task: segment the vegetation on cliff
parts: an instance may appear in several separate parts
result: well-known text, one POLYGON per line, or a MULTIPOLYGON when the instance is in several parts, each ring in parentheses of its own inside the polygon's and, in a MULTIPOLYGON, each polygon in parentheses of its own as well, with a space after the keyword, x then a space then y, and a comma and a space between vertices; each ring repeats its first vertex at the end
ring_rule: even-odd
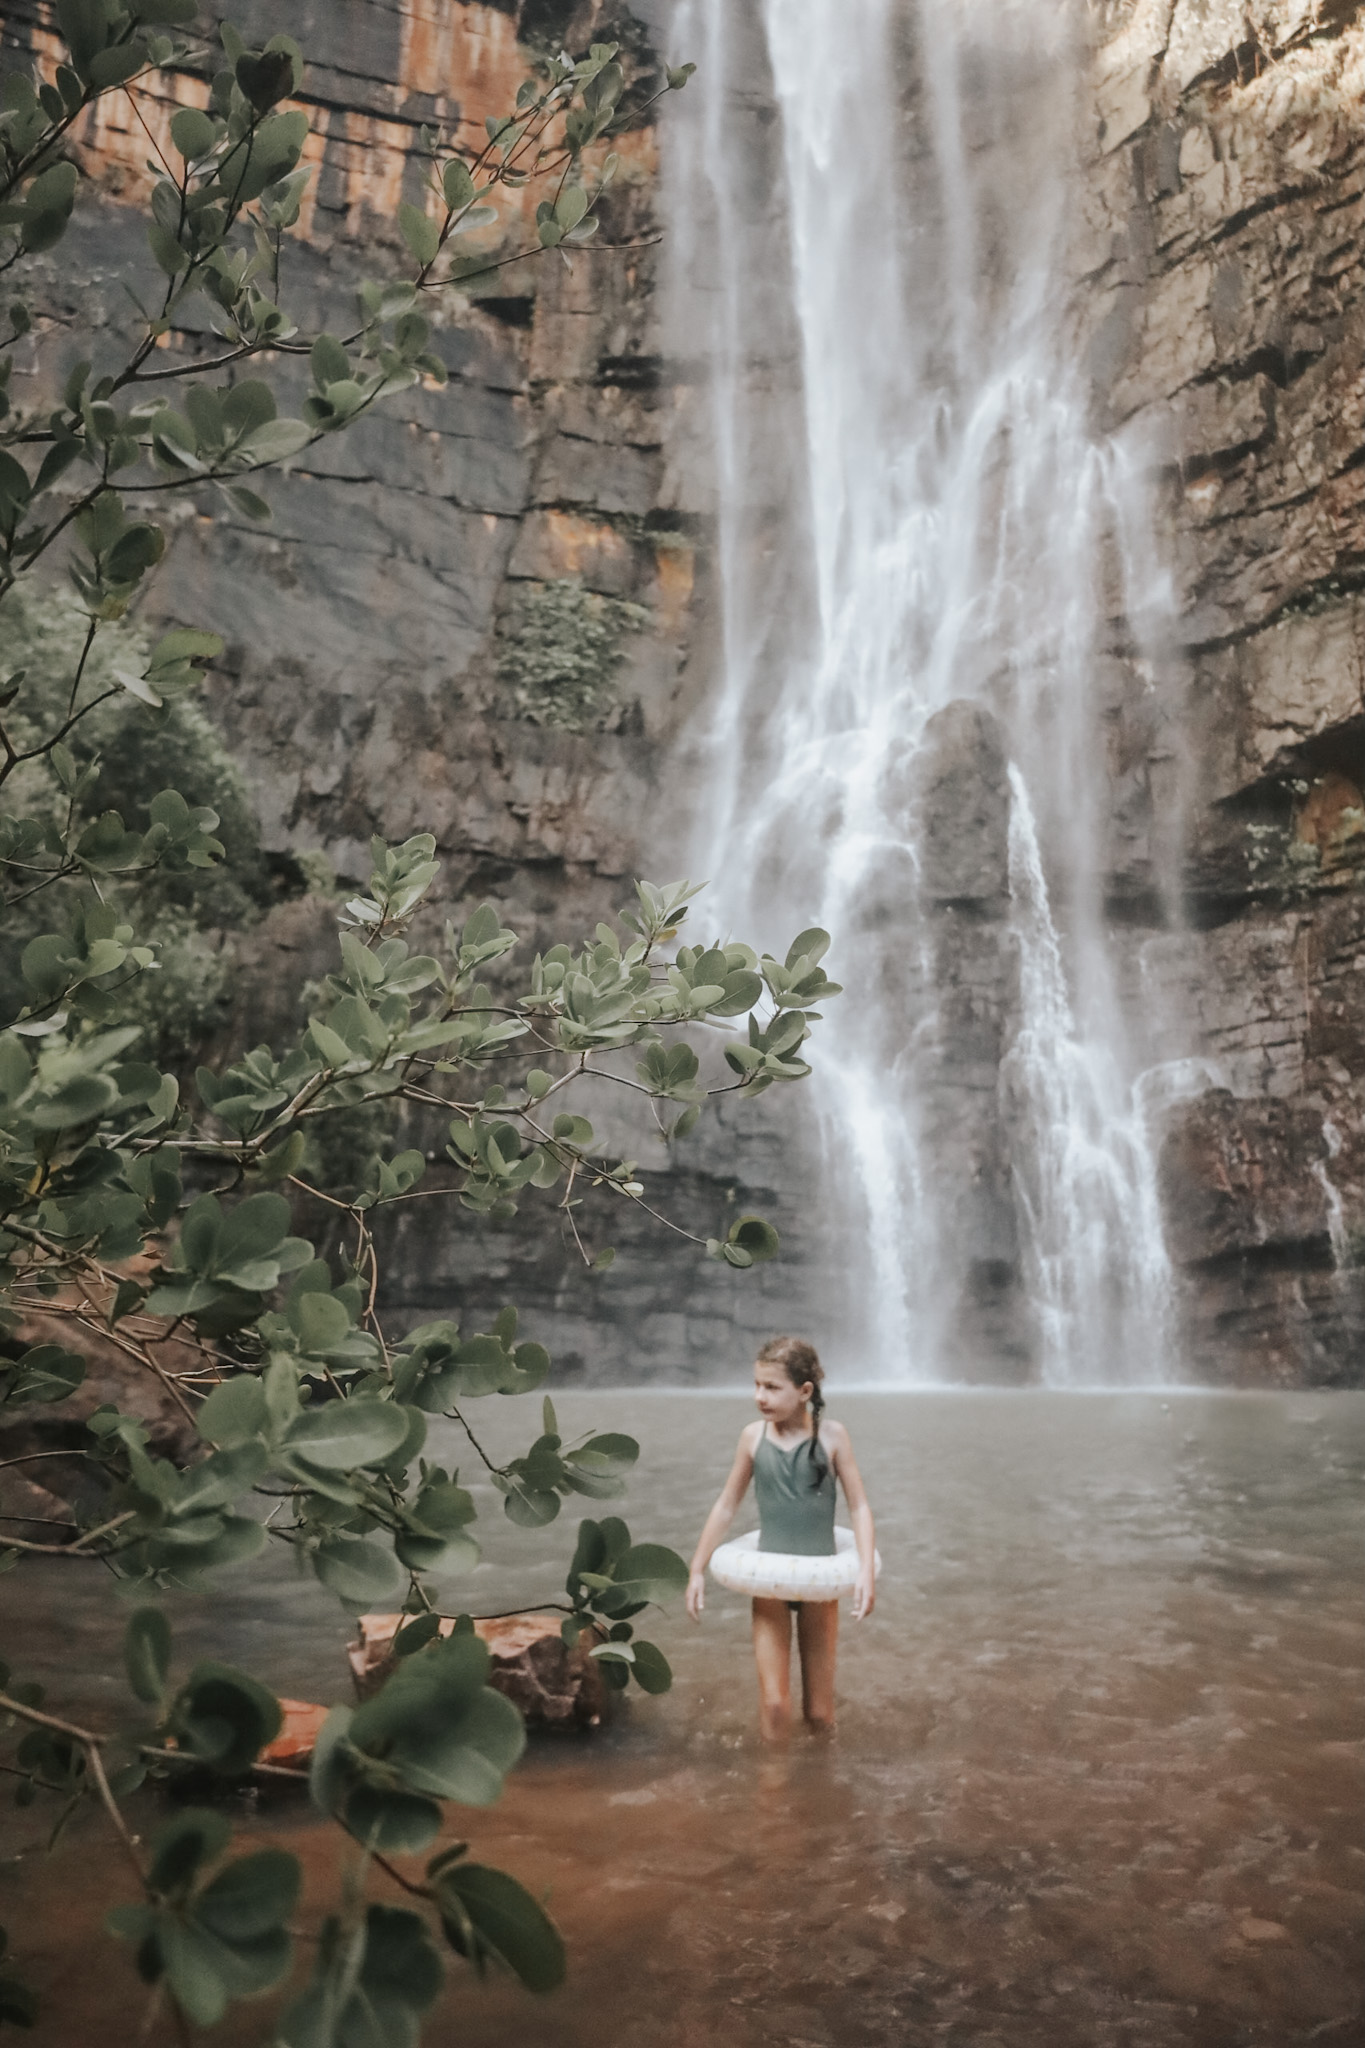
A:
MULTIPOLYGON (((97 1483, 67 1511, 7 1516, 0 1569, 109 1574, 130 1602, 123 1665, 144 1721, 89 1728, 22 1673, 0 1673, 0 1719, 20 1803, 53 1802, 54 1835, 83 1800, 100 1802, 125 1854, 130 1889, 107 1919, 150 1991, 146 2038, 213 2025, 232 2000, 280 1987, 292 1972, 300 1866, 275 1848, 235 1855, 220 1811, 182 1808, 143 1846, 123 1810, 149 1774, 241 1781, 280 1727, 280 1703, 254 1676, 213 1661, 176 1667, 173 1596, 281 1544, 346 1608, 402 1603, 397 1670, 372 1700, 330 1713, 313 1759, 311 1794, 353 1847, 333 1908, 311 1936, 312 1970, 270 2025, 287 2048, 412 2043, 443 1982, 439 1939, 481 1970, 496 1961, 538 1991, 560 1981, 560 1938, 536 1899, 441 1836, 444 1803, 491 1803, 525 1738, 466 1615, 443 1637, 436 1586, 477 1560, 474 1501, 454 1470, 424 1456, 430 1416, 450 1419, 521 1526, 548 1525, 568 1502, 618 1498, 638 1446, 613 1432, 566 1444, 549 1399, 525 1453, 499 1465, 483 1451, 468 1404, 540 1388, 551 1365, 508 1308, 483 1332, 436 1320, 394 1341, 377 1318, 376 1210, 420 1195, 427 1158, 385 1140, 341 1204, 349 1255, 334 1267, 292 1228, 316 1134, 364 1109, 414 1103, 445 1120, 458 1204, 472 1216, 507 1216, 535 1190, 597 1268, 611 1249, 583 1242, 577 1202, 586 1187, 655 1215, 633 1161, 613 1158, 561 1092, 587 1070, 648 1097, 666 1136, 691 1128, 711 1092, 750 1095, 808 1072, 801 1050, 828 983, 822 932, 801 933, 782 962, 740 944, 678 944, 694 888, 638 884, 635 902, 579 946, 556 945, 494 996, 487 977, 517 941, 485 905, 428 954, 409 942, 437 869, 430 835, 375 846, 369 885, 343 906, 337 963, 295 1041, 200 1070, 191 1090, 155 1060, 174 920, 249 920, 264 881, 240 787, 192 703, 221 643, 190 625, 148 642, 127 621, 164 550, 167 493, 265 521, 269 473, 417 379, 445 379, 422 306, 529 252, 469 250, 500 189, 540 181, 534 247, 566 255, 592 237, 627 79, 614 44, 543 62, 476 149, 426 135, 427 195, 398 210, 412 271, 366 284, 346 332, 303 333, 285 304, 286 245, 307 185, 300 51, 283 35, 255 50, 225 26, 219 50, 193 38, 194 0, 56 0, 64 61, 6 75, 0 88, 0 268, 12 275, 59 244, 81 188, 80 149, 90 107, 162 73, 183 101, 154 150, 148 243, 159 278, 127 355, 54 375, 51 336, 16 299, 0 353, 0 634, 28 652, 0 682, 0 873, 22 990, 0 1034, 0 1407, 10 1418, 61 1407, 85 1377, 89 1347, 113 1345, 178 1414, 179 1455, 161 1456, 143 1419, 110 1403, 91 1414, 80 1463, 97 1483), (706 1088, 688 1033, 743 1018, 723 1089, 706 1088), (273 381, 292 356, 312 373, 298 416, 281 416, 273 381), (76 600, 37 611, 23 589, 61 565, 76 600), (36 333, 32 401, 21 402, 7 366, 36 333)), ((635 1634, 636 1616, 683 1583, 682 1561, 611 1516, 580 1522, 562 1601, 565 1642, 587 1641, 609 1684, 666 1688, 667 1660, 635 1634)), ((697 1249, 741 1271, 777 1248, 766 1223, 746 1216, 697 1249)), ((21 1975, 0 1977, 0 2020, 33 2016, 21 1975)), ((42 1498, 37 1454, 11 1447, 2 1462, 42 1498)))
POLYGON ((622 634, 645 625, 649 615, 644 607, 585 590, 579 579, 563 578, 532 586, 522 598, 504 634, 497 675, 510 694, 515 714, 530 723, 580 731, 600 725, 612 702, 612 684, 623 659, 622 634))

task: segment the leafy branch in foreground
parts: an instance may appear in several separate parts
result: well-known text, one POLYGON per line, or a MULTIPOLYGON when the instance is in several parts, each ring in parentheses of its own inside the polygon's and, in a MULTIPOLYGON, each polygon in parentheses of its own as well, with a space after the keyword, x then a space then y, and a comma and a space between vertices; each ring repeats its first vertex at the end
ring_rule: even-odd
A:
MULTIPOLYGON (((18 297, 0 339, 0 632, 21 613, 21 579, 66 566, 79 614, 64 669, 0 675, 0 892, 22 982, 0 1037, 0 1425, 50 1412, 85 1477, 63 1516, 7 1514, 0 1569, 90 1570, 143 1603, 207 1585, 274 1546, 350 1610, 401 1603, 396 1669, 374 1699, 331 1714, 314 1756, 312 1795, 349 1844, 339 1899, 314 1934, 312 1977, 288 2002, 272 2037, 288 2048, 409 2048, 442 1985, 434 1929, 477 1969, 499 1960, 537 1991, 559 1982, 563 1950, 543 1908, 509 1878, 441 1840, 446 1804, 488 1805, 523 1745, 518 1715, 488 1684, 488 1653, 444 1588, 478 1561, 473 1494, 427 1444, 431 1418, 445 1418, 522 1527, 548 1526, 568 1501, 619 1498, 639 1447, 616 1431, 566 1441, 550 1400, 525 1451, 497 1460, 474 1425, 477 1400, 541 1388, 551 1364, 508 1307, 482 1332, 443 1318, 397 1336, 385 1329, 377 1213, 417 1199, 496 1220, 541 1201, 593 1267, 612 1253, 585 1241, 585 1192, 635 1208, 740 1271, 775 1254, 776 1233, 752 1216, 708 1240, 680 1227, 651 1198, 639 1165, 604 1146, 581 1105, 601 1085, 641 1098, 666 1142, 684 1139, 712 1094, 752 1095, 808 1073, 803 1049, 826 998, 825 933, 803 932, 780 961, 733 941, 683 941, 693 885, 638 885, 634 904, 575 948, 558 944, 513 975, 514 935, 485 904, 428 953, 410 943, 440 872, 431 835, 373 847, 373 875, 343 910, 338 960, 294 1040, 200 1070, 192 1089, 149 1054, 145 994, 163 968, 153 913, 159 891, 222 871, 229 847, 218 809, 173 787, 142 792, 136 819, 102 801, 101 708, 116 704, 164 739, 173 706, 208 688, 221 643, 191 624, 146 645, 123 622, 164 554, 167 494, 267 519, 262 480, 396 391, 446 375, 425 313, 527 253, 581 249, 595 232, 614 133, 688 73, 628 84, 614 44, 546 62, 473 149, 427 136, 428 203, 399 210, 411 267, 362 285, 355 320, 304 333, 286 305, 285 239, 298 229, 307 178, 300 50, 284 35, 255 50, 224 25, 218 49, 190 37, 194 0, 55 0, 65 60, 0 80, 0 272, 59 246, 82 185, 71 152, 102 95, 140 96, 150 72, 198 80, 208 105, 179 107, 154 173, 139 321, 121 353, 55 375, 46 324, 18 297), (313 1139, 383 1107, 440 1130, 441 1161, 387 1137, 344 1200, 312 1178, 313 1139), (182 1418, 174 1456, 115 1400, 90 1414, 79 1454, 62 1417, 99 1349, 182 1418), (492 196, 537 183, 534 241, 488 240, 492 196), (281 417, 271 377, 288 356, 306 356, 313 386, 297 417, 281 417), (342 1226, 342 1252, 329 1262, 296 1224, 325 1204, 342 1226), (18 404, 9 366, 31 348, 35 404, 18 404)), ((256 1678, 210 1660, 171 1680, 171 1626, 161 1605, 142 1604, 127 1625, 126 1676, 157 1719, 138 1734, 90 1728, 52 1709, 34 1683, 4 1678, 0 1712, 20 1804, 57 1803, 51 1838, 87 1799, 103 1809, 138 1893, 110 1915, 151 1994, 143 2038, 214 2024, 231 2001, 283 1984, 293 1957, 299 1867, 278 1849, 230 1855, 230 1826, 217 1812, 180 1811, 143 1848, 124 1810, 151 1778, 240 1782, 280 1728, 280 1703, 256 1678)), ((683 1586, 683 1561, 613 1517, 582 1521, 558 1612, 564 1641, 615 1687, 668 1688, 667 1658, 635 1633, 639 1615, 683 1586)), ((0 1975, 0 2016, 23 2024, 31 2002, 12 1973, 0 1975)), ((43 1475, 45 1452, 23 1447, 0 1465, 43 1475)))
MULTIPOLYGON (((411 1646, 379 1693, 359 1709, 334 1708, 319 1737, 309 1780, 313 1801, 351 1840, 341 1908, 324 1920, 309 1983, 283 2012, 271 2037, 283 2048, 315 2048, 315 2043, 410 2042, 441 1987, 445 1970, 432 1931, 481 1972, 491 1963, 510 1970, 532 1991, 552 1991, 564 1976, 563 1942, 540 1903, 508 1874, 467 1861, 464 1842, 437 1847, 416 1875, 399 1866, 435 1845, 447 1800, 479 1808, 494 1800, 526 1740, 518 1712, 488 1685, 489 1656, 467 1619, 445 1640, 411 1646), (374 1902, 367 1891, 376 1877, 422 1909, 374 1902)), ((267 1992, 286 1980, 294 1960, 293 1922, 303 1880, 299 1860, 277 1847, 224 1859, 232 1826, 217 1809, 183 1808, 159 1828, 146 1851, 124 1817, 123 1803, 149 1779, 227 1787, 242 1779, 281 1726, 280 1703, 254 1679, 231 1667, 203 1661, 171 1687, 171 1631, 160 1608, 134 1610, 125 1633, 125 1669, 134 1694, 160 1714, 145 1736, 104 1734, 47 1713, 39 1686, 14 1682, 0 1665, 0 1720, 25 1726, 14 1766, 27 1805, 40 1789, 64 1797, 60 1828, 87 1792, 105 1807, 140 1896, 109 1911, 108 1930, 131 1945, 138 1974, 152 1989, 151 2024, 166 1993, 184 2021, 207 2028, 222 2018, 231 2000, 267 1992)), ((19 1983, 4 1983, 4 2016, 29 2025, 34 2005, 19 1983)))

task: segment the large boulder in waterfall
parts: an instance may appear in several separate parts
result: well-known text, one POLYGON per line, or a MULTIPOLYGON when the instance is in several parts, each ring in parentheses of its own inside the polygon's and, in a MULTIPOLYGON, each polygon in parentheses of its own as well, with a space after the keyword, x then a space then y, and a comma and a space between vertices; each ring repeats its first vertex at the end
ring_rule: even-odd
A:
POLYGON ((917 828, 922 889, 931 900, 977 905, 984 911, 1002 911, 1008 899, 1008 833, 1009 811, 1008 758, 1000 722, 984 706, 966 699, 948 703, 928 721, 911 769, 908 796, 917 828))

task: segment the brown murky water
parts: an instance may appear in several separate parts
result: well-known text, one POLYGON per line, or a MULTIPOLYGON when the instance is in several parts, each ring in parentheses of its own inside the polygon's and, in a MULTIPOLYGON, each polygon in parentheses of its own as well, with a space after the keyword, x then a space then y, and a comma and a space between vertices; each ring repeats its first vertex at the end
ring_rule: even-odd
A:
MULTIPOLYGON (((755 1741, 746 1613, 717 1590, 700 1631, 675 1616, 657 1628, 678 1675, 670 1697, 643 1701, 602 1737, 535 1746, 496 1809, 466 1816, 476 1851, 547 1893, 571 1945, 571 1987, 550 2002, 457 1976, 429 2038, 473 2048, 677 2048, 946 2043, 951 2048, 1360 2048, 1365 2041, 1364 1610, 1360 1599, 1365 1396, 853 1396, 835 1406, 852 1429, 873 1497, 886 1567, 875 1617, 844 1633, 839 1736, 766 1754, 755 1741)), ((38 1820, 6 1811, 0 1911, 30 1978, 49 1996, 34 2048, 119 2048, 136 2038, 142 2001, 122 1953, 94 1929, 120 1875, 95 1814, 50 1862, 36 1845, 38 1820)), ((627 1511, 638 1531, 689 1547, 747 1408, 741 1397, 630 1394, 565 1397, 561 1423, 631 1428, 647 1450, 627 1511)), ((337 1658, 348 1629, 305 1588, 258 1571, 191 1609, 177 1632, 186 1659, 210 1644, 293 1694, 341 1698, 337 1658)), ((43 1676, 62 1635, 114 1642, 123 1617, 104 1586, 53 1573, 4 1580, 6 1654, 28 1673, 43 1676)), ((481 1612, 552 1594, 562 1576, 566 1530, 526 1534, 493 1523, 489 1554, 464 1595, 481 1612)), ((335 1837, 291 1807, 244 1814, 251 1832, 298 1848, 319 1901, 332 1891, 335 1837)), ((211 2037, 226 2047, 269 2039, 268 2007, 243 2007, 211 2037)), ((510 1449, 530 1425, 512 1404, 482 1410, 492 1438, 510 1449)), ((113 1679, 68 1705, 109 1719, 123 1711, 113 1679)))

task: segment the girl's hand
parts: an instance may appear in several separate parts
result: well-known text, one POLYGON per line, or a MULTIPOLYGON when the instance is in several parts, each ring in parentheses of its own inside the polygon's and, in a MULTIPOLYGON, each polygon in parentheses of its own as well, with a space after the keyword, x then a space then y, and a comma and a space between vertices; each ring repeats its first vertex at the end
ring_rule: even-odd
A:
POLYGON ((699 1621, 704 1607, 704 1591, 705 1587, 704 1572, 694 1569, 689 1576, 685 1602, 688 1614, 695 1621, 699 1621))
POLYGON ((861 1568, 855 1581, 852 1608, 854 1621, 859 1621, 869 1616, 873 1611, 875 1604, 875 1575, 861 1568))

